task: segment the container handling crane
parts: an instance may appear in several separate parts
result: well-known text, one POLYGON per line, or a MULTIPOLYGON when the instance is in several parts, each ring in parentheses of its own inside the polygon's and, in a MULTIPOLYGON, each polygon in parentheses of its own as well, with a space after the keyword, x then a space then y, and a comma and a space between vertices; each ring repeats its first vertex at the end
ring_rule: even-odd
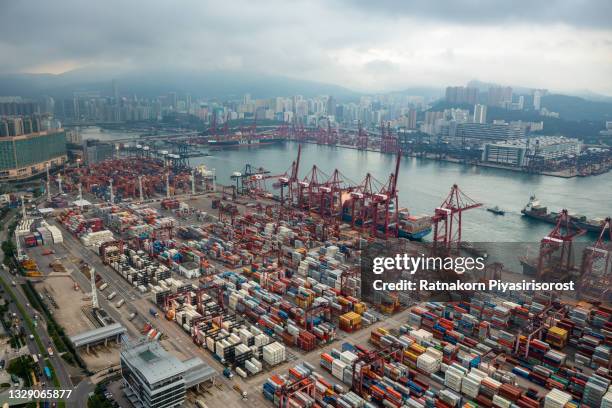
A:
POLYGON ((436 208, 432 219, 434 226, 433 249, 435 253, 449 253, 459 250, 461 244, 462 234, 462 215, 464 211, 480 207, 483 205, 475 201, 461 191, 456 183, 454 184, 446 198, 440 206, 436 208))
MULTIPOLYGON (((291 169, 289 176, 285 175, 279 178, 280 195, 281 212, 285 205, 285 197, 284 193, 286 187, 287 189, 287 198, 289 202, 289 207, 293 206, 295 198, 293 193, 297 190, 294 187, 298 180, 299 169, 301 156, 301 143, 298 147, 298 152, 296 160, 292 162, 291 169)), ((282 213, 281 216, 282 219, 282 213)))
POLYGON ((394 172, 390 174, 388 182, 379 193, 374 195, 371 201, 372 235, 374 237, 378 236, 378 231, 381 231, 385 240, 391 236, 399 237, 399 209, 397 183, 399 173, 402 151, 398 149, 396 152, 396 160, 394 172), (382 212, 379 211, 382 206, 382 212))
POLYGON ((577 288, 580 298, 584 295, 606 302, 611 300, 612 296, 610 289, 612 282, 612 222, 610 217, 607 217, 604 222, 597 241, 584 249, 583 254, 580 273, 580 277, 577 283, 577 288), (606 235, 608 240, 606 243, 606 235))
POLYGON ((573 247, 572 243, 575 238, 584 234, 586 231, 575 224, 569 215, 567 209, 563 209, 560 214, 556 224, 552 231, 541 240, 537 269, 537 278, 541 279, 545 276, 553 276, 560 281, 564 280, 571 274, 575 272, 573 247))

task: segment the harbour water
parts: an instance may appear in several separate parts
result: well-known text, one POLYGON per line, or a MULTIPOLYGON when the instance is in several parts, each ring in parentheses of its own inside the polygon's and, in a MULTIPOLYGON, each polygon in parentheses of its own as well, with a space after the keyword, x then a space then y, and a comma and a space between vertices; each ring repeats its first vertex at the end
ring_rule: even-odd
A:
MULTIPOLYGON (((504 170, 414 158, 402 157, 398 186, 401 206, 409 208, 413 214, 432 214, 434 209, 442 203, 455 182, 462 191, 476 201, 483 203, 483 207, 464 212, 463 227, 463 239, 475 242, 537 242, 552 229, 552 225, 522 217, 520 211, 533 193, 551 211, 559 211, 565 207, 572 213, 583 214, 590 218, 612 216, 612 173, 590 177, 569 179, 520 173, 504 170), (486 211, 486 207, 497 205, 507 213, 502 216, 486 211)), ((300 179, 316 164, 323 172, 330 174, 337 167, 346 178, 357 183, 361 182, 368 171, 381 182, 386 182, 395 164, 395 156, 373 152, 363 152, 345 148, 303 144, 300 171, 300 179)), ((211 156, 190 159, 190 165, 204 164, 216 170, 218 183, 231 184, 231 172, 241 171, 248 162, 254 167, 263 167, 273 174, 288 172, 292 161, 297 157, 298 144, 290 142, 279 145, 213 151, 211 156)), ((109 140, 135 134, 101 132, 96 128, 89 128, 82 135, 87 138, 92 137, 109 140)), ((585 241, 594 240, 593 234, 580 239, 585 241)))

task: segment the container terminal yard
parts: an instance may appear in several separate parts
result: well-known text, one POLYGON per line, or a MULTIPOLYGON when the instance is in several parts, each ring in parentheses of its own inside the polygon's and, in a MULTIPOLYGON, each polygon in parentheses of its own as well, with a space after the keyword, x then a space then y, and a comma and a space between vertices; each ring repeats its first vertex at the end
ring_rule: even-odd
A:
MULTIPOLYGON (((348 181, 339 169, 328 176, 312 163, 301 163, 300 152, 283 174, 271 174, 262 168, 234 174, 235 185, 221 186, 206 167, 190 169, 179 154, 155 158, 140 151, 134 156, 66 169, 58 178, 47 177, 47 192, 38 208, 22 219, 15 232, 21 271, 69 337, 79 357, 98 381, 106 375, 121 374, 107 386, 119 406, 146 406, 165 398, 165 406, 346 407, 490 407, 511 408, 612 407, 612 338, 610 218, 602 222, 599 234, 577 254, 572 240, 587 232, 561 208, 536 257, 522 257, 523 273, 543 280, 575 280, 579 299, 550 292, 475 293, 453 302, 430 302, 405 293, 383 292, 373 301, 362 298, 361 253, 372 242, 384 245, 400 242, 412 251, 452 257, 463 251, 478 251, 461 240, 462 224, 470 222, 470 210, 482 205, 454 184, 432 213, 418 216, 399 206, 397 184, 401 154, 397 154, 394 172, 380 182, 367 173, 359 184, 348 181), (142 380, 176 385, 178 391, 161 396, 141 384, 142 380)), ((489 273, 498 277, 507 272, 499 265, 489 273)))
MULTIPOLYGON (((606 173, 612 166, 612 150, 598 146, 594 151, 587 149, 576 157, 570 156, 547 158, 539 149, 531 150, 527 154, 529 159, 522 166, 513 166, 503 162, 486 160, 482 153, 482 141, 472 140, 473 145, 468 148, 464 138, 460 146, 450 139, 411 134, 392 128, 390 123, 381 122, 378 126, 367 129, 360 124, 350 127, 333 126, 328 118, 317 126, 304 126, 302 122, 285 123, 281 125, 258 125, 255 120, 248 126, 230 125, 226 117, 223 121, 213 113, 207 128, 201 132, 188 131, 178 129, 160 134, 142 134, 138 137, 119 138, 114 141, 127 151, 143 150, 146 155, 167 155, 171 150, 185 157, 195 157, 208 154, 202 148, 212 151, 224 149, 249 148, 288 142, 309 143, 318 145, 347 148, 362 151, 376 151, 387 154, 395 154, 400 150, 408 156, 490 167, 535 174, 542 174, 567 178, 574 177, 584 177, 606 173)), ((548 140, 554 145, 559 140, 548 140)))

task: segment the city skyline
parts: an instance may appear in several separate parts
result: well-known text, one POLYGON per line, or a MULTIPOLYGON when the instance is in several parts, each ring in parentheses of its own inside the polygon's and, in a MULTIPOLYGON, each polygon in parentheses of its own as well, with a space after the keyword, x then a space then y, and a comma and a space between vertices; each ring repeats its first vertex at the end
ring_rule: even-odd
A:
POLYGON ((274 1, 254 5, 244 1, 220 5, 213 2, 185 2, 180 5, 159 3, 154 8, 132 3, 128 6, 110 3, 90 5, 67 1, 39 4, 33 13, 30 1, 3 5, 7 21, 1 28, 0 52, 15 56, 0 63, 0 73, 60 73, 76 70, 106 71, 119 73, 145 71, 153 67, 173 72, 192 71, 218 71, 260 73, 340 85, 358 92, 385 92, 415 86, 463 85, 473 79, 505 85, 544 88, 566 93, 589 92, 612 95, 612 28, 606 18, 612 6, 604 1, 571 2, 565 1, 543 4, 505 5, 501 2, 476 2, 456 1, 426 5, 404 2, 383 1, 372 5, 365 2, 297 2, 290 5, 274 1))

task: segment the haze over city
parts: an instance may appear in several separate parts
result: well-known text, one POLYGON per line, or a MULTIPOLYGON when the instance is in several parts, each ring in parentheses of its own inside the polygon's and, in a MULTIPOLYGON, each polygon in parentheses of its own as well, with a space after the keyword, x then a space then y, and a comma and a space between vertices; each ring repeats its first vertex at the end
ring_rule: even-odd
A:
POLYGON ((612 0, 97 0, 0 0, 0 406, 83 408, 612 408, 612 0))
POLYGON ((46 73, 59 74, 74 70, 80 70, 106 77, 127 72, 161 71, 171 75, 186 72, 222 71, 260 73, 334 84, 360 92, 394 91, 407 87, 461 85, 473 79, 505 85, 544 88, 559 92, 612 94, 612 26, 608 17, 612 14, 612 3, 604 0, 577 1, 563 0, 544 2, 523 1, 503 2, 457 0, 432 2, 400 1, 247 1, 223 2, 206 1, 158 2, 152 8, 149 1, 123 2, 119 1, 89 2, 62 0, 50 2, 19 1, 2 3, 3 22, 0 26, 0 52, 7 57, 0 61, 0 73, 46 73))

